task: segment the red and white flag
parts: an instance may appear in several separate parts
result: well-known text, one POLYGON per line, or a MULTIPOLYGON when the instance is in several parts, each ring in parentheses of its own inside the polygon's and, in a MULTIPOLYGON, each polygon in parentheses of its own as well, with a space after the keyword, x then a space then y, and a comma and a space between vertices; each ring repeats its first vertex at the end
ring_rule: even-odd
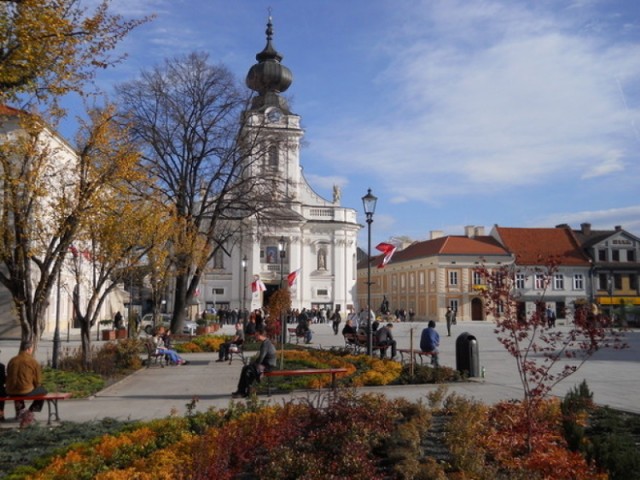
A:
POLYGON ((266 290, 266 287, 264 283, 260 280, 258 276, 253 277, 255 278, 254 282, 251 283, 251 286, 252 292, 261 292, 266 290))
POLYGON ((378 268, 382 268, 388 263, 395 252, 397 247, 395 245, 383 242, 378 244, 375 248, 383 253, 384 257, 382 261, 378 266, 378 268))
POLYGON ((301 268, 298 269, 288 274, 287 278, 288 282, 288 286, 291 287, 296 283, 299 273, 301 270, 301 268))

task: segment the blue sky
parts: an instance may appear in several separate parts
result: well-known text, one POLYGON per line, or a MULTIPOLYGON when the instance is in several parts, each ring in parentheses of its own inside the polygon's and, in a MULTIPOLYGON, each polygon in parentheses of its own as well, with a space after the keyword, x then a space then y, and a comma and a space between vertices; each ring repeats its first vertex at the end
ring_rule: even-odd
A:
MULTIPOLYGON (((130 55, 122 65, 100 75, 99 82, 108 92, 114 83, 131 79, 142 69, 161 62, 164 58, 196 50, 208 52, 212 61, 223 63, 242 80, 265 43, 265 23, 271 6, 275 33, 274 43, 295 78, 287 93, 294 112, 300 115, 306 132, 301 158, 306 177, 317 192, 330 199, 333 183, 342 187, 342 205, 357 209, 364 225, 361 198, 371 187, 379 202, 371 229, 374 243, 399 235, 422 241, 432 229, 461 235, 465 225, 524 227, 552 227, 565 222, 577 229, 582 221, 606 229, 619 225, 640 237, 640 2, 636 0, 484 0, 270 0, 114 0, 113 8, 127 17, 155 13, 157 19, 137 29, 120 47, 130 55)), ((365 228, 359 239, 366 246, 365 228)))

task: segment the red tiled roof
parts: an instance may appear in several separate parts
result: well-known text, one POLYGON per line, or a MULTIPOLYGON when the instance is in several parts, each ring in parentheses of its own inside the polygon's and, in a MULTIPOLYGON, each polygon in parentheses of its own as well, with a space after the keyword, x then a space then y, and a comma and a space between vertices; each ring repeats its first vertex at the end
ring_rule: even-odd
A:
POLYGON ((508 228, 496 226, 495 229, 503 245, 516 256, 516 263, 520 265, 546 265, 553 259, 563 265, 570 265, 585 266, 590 264, 589 260, 580 247, 572 231, 567 228, 508 228))
POLYGON ((0 115, 7 116, 17 116, 21 114, 22 114, 26 113, 22 111, 9 106, 0 104, 0 115))
MULTIPOLYGON (((440 255, 475 255, 479 256, 502 255, 509 255, 509 252, 503 248, 492 236, 479 236, 471 238, 464 236, 446 236, 440 238, 413 243, 405 249, 396 251, 391 260, 390 264, 398 263, 431 256, 440 255)), ((382 261, 385 255, 379 255, 372 257, 371 262, 372 267, 377 267, 382 261)), ((366 258, 357 266, 360 268, 366 267, 366 258)))

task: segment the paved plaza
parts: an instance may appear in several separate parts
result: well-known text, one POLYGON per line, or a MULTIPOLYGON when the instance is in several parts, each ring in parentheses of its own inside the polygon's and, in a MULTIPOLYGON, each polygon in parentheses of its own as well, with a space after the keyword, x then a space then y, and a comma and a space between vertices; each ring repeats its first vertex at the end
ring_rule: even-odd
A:
MULTIPOLYGON (((194 397, 198 397, 197 410, 203 411, 209 407, 226 408, 231 400, 231 392, 235 391, 242 363, 236 359, 232 364, 215 362, 218 353, 194 353, 182 355, 191 362, 185 366, 143 369, 99 392, 89 399, 73 399, 59 402, 61 420, 82 422, 108 417, 126 420, 148 420, 186 412, 186 406, 194 397)), ((441 335, 441 364, 455 368, 456 364, 455 342, 458 335, 466 331, 477 339, 480 365, 485 371, 485 377, 449 385, 450 391, 491 404, 501 400, 521 399, 523 395, 515 363, 495 337, 493 324, 469 321, 453 326, 452 337, 447 337, 445 327, 440 323, 437 328, 441 335)), ((599 404, 640 414, 640 331, 634 330, 626 333, 627 350, 602 350, 585 363, 578 372, 555 387, 553 394, 560 396, 585 379, 594 395, 594 400, 599 404)), ((383 393, 391 398, 403 397, 412 400, 422 399, 438 386, 430 385, 412 385, 406 386, 362 387, 358 391, 383 393)), ((396 323, 393 330, 399 348, 409 348, 412 340, 417 348, 420 334, 426 323, 396 323)), ((326 348, 344 345, 342 335, 334 336, 330 324, 316 324, 312 326, 314 333, 313 346, 326 348)), ((18 340, 0 340, 0 360, 6 365, 11 357, 17 353, 18 340)), ((260 401, 280 403, 290 398, 314 394, 307 391, 297 391, 289 394, 260 395, 260 401)), ((51 355, 52 343, 50 338, 44 338, 40 345, 36 357, 45 363, 51 355)), ((79 342, 73 339, 68 343, 63 339, 63 348, 79 346, 79 342)), ((40 423, 46 422, 46 406, 44 412, 36 416, 40 423)), ((222 333, 233 334, 233 326, 223 326, 222 333)), ((5 409, 10 416, 14 409, 9 404, 5 409)))

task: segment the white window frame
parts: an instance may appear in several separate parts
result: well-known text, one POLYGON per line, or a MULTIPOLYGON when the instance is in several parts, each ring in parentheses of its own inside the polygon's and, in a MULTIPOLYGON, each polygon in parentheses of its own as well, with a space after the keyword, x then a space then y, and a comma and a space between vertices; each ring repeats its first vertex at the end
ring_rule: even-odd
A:
POLYGON ((519 273, 517 273, 516 276, 515 281, 515 285, 516 289, 524 289, 526 285, 526 278, 525 274, 519 273))
POLYGON ((559 273, 555 273, 553 279, 553 286, 554 290, 563 290, 564 288, 564 278, 563 274, 559 273))
POLYGON ((585 280, 584 274, 579 273, 575 273, 573 279, 573 289, 575 290, 579 290, 583 291, 584 290, 585 280))
POLYGON ((544 289, 545 283, 545 278, 544 274, 538 273, 536 273, 534 277, 534 289, 539 290, 540 290, 544 289))
POLYGON ((448 278, 449 282, 449 286, 458 286, 458 271, 452 270, 450 271, 449 272, 448 278))

